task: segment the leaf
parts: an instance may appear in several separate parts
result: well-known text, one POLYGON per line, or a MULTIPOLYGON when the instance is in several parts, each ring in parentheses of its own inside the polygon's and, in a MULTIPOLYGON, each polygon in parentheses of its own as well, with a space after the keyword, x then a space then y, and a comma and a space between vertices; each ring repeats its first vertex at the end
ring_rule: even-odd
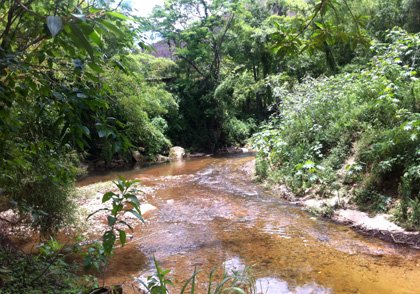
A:
POLYGON ((133 209, 129 211, 131 213, 135 216, 142 222, 144 223, 145 222, 143 218, 140 213, 139 213, 135 210, 133 209))
POLYGON ((119 235, 119 239, 122 247, 123 246, 124 246, 126 242, 126 232, 123 230, 118 229, 119 235))
POLYGON ((113 216, 109 215, 107 217, 108 225, 112 227, 113 226, 114 226, 117 220, 117 218, 113 216))
POLYGON ((71 15, 80 20, 85 21, 86 21, 86 15, 84 14, 71 14, 71 15))
POLYGON ((115 215, 123 209, 123 205, 121 204, 113 204, 113 207, 111 211, 112 214, 115 215))
POLYGON ((100 47, 102 47, 103 43, 101 37, 98 33, 97 31, 93 30, 89 35, 89 37, 94 43, 100 47))
POLYGON ((92 216, 100 211, 109 211, 109 209, 107 208, 101 208, 103 209, 99 209, 93 212, 87 216, 86 220, 87 220, 92 216))
POLYGON ((184 284, 181 290, 181 294, 185 293, 187 287, 191 282, 191 289, 190 293, 193 294, 195 291, 196 276, 198 275, 199 271, 198 272, 196 268, 194 268, 194 271, 192 275, 184 284))
POLYGON ((63 25, 62 18, 59 16, 46 16, 47 26, 50 32, 52 37, 54 37, 63 29, 63 25))
POLYGON ((106 27, 107 30, 112 32, 116 35, 120 37, 124 37, 124 33, 116 26, 112 23, 108 21, 104 20, 103 19, 101 23, 106 27))
POLYGON ((128 73, 128 72, 122 63, 117 60, 114 60, 114 62, 117 66, 120 70, 121 69, 124 73, 128 73))
POLYGON ((106 130, 99 130, 98 133, 99 138, 101 138, 105 137, 107 133, 106 130))
POLYGON ((139 207, 140 205, 140 203, 138 199, 135 195, 131 194, 125 194, 124 197, 134 206, 139 207))
POLYGON ((92 47, 87 39, 83 33, 75 23, 71 23, 70 26, 72 32, 76 38, 76 40, 80 43, 76 45, 78 45, 86 50, 92 59, 94 59, 94 52, 92 47))
POLYGON ((107 14, 106 15, 123 20, 131 20, 131 18, 121 13, 120 13, 113 11, 109 11, 105 13, 107 14))
POLYGON ((83 99, 89 98, 88 97, 86 94, 82 93, 81 94, 80 92, 76 94, 77 97, 83 99))
POLYGON ((132 226, 129 226, 131 225, 126 222, 124 221, 119 220, 121 221, 118 221, 118 223, 123 224, 128 227, 132 232, 133 230, 132 226))
POLYGON ((93 70, 98 73, 102 73, 105 71, 100 66, 94 63, 88 63, 88 66, 93 70))
POLYGON ((111 231, 108 231, 104 233, 103 238, 103 244, 104 250, 106 255, 110 255, 113 249, 116 239, 116 238, 115 234, 111 231))
POLYGON ((116 196, 116 194, 112 192, 107 192, 103 195, 102 199, 102 203, 106 202, 112 198, 114 196, 116 196))
POLYGON ((125 182, 126 183, 124 178, 120 177, 117 181, 114 181, 114 183, 118 188, 121 191, 119 192, 124 192, 126 184, 125 186, 125 182))
POLYGON ((83 132, 86 136, 89 136, 90 134, 90 130, 85 126, 81 126, 81 128, 83 132))

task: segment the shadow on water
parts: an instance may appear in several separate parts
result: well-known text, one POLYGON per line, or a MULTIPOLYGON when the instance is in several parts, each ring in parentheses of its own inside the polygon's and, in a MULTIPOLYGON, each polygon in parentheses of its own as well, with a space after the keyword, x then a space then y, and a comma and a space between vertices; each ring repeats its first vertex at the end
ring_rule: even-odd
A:
POLYGON ((163 267, 172 269, 171 275, 177 285, 181 285, 191 274, 196 266, 203 272, 198 278, 205 282, 205 277, 213 268, 240 269, 250 265, 260 293, 420 293, 420 252, 362 236, 348 228, 312 216, 301 209, 271 195, 253 183, 245 174, 242 167, 254 158, 249 155, 224 157, 209 157, 160 165, 141 169, 90 177, 78 184, 83 185, 113 179, 120 175, 129 178, 137 178, 147 185, 153 185, 157 191, 146 200, 158 208, 147 216, 147 224, 137 227, 132 241, 125 247, 117 250, 105 279, 107 284, 116 284, 143 278, 153 273, 151 258, 154 254, 163 267))

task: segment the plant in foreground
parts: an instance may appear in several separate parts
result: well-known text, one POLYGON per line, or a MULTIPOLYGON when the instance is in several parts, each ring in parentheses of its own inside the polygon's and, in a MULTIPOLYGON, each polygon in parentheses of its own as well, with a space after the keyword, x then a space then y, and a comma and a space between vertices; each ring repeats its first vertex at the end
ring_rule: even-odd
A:
MULTIPOLYGON (((239 271, 233 270, 230 274, 225 270, 220 278, 222 279, 214 280, 216 270, 212 270, 208 276, 206 283, 199 283, 203 285, 206 284, 205 293, 209 294, 234 293, 244 294, 248 293, 252 294, 257 292, 255 279, 253 278, 249 267, 239 271)), ((170 270, 168 269, 163 269, 154 256, 155 275, 147 277, 147 282, 141 281, 140 282, 150 294, 165 294, 170 293, 169 287, 174 285, 174 284, 169 276, 170 270)), ((203 290, 198 288, 197 278, 200 271, 195 268, 193 273, 190 278, 185 281, 180 291, 180 294, 190 293, 193 294, 196 292, 203 290)))
POLYGON ((115 244, 117 238, 116 234, 118 231, 118 235, 121 246, 125 245, 127 236, 124 227, 128 227, 132 231, 134 230, 128 223, 121 219, 122 215, 128 212, 132 214, 142 222, 144 223, 144 220, 141 214, 140 203, 136 195, 140 192, 132 186, 140 181, 136 180, 127 180, 121 177, 114 183, 120 192, 116 193, 110 191, 105 193, 102 198, 102 203, 111 202, 111 208, 106 207, 97 210, 89 215, 87 219, 100 211, 108 211, 107 220, 108 228, 104 233, 102 237, 102 244, 96 243, 88 249, 85 259, 85 267, 89 268, 93 267, 99 270, 101 266, 105 266, 108 257, 112 254, 115 244))

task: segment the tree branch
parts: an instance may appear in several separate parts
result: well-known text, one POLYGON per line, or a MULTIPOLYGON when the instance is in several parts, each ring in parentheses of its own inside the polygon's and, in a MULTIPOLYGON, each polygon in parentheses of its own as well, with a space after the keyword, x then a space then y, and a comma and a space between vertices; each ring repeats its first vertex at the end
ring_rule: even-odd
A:
POLYGON ((184 56, 182 55, 177 55, 177 56, 186 61, 203 77, 205 78, 206 76, 195 64, 195 63, 184 56))

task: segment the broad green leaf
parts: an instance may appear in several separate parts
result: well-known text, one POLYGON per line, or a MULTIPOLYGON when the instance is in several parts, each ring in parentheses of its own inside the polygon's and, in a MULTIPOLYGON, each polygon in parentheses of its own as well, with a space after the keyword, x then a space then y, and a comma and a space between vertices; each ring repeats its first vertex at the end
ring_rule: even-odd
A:
POLYGON ((140 205, 140 203, 138 199, 135 195, 131 194, 125 194, 124 197, 131 202, 134 206, 139 207, 140 205))
POLYGON ((123 20, 130 20, 133 19, 121 13, 113 11, 108 11, 107 13, 106 11, 106 15, 123 20))
POLYGON ((103 195, 102 199, 102 203, 106 202, 114 196, 116 196, 116 194, 112 192, 107 192, 103 195))
POLYGON ((104 46, 103 45, 102 39, 100 35, 99 35, 97 31, 93 30, 89 35, 89 37, 92 41, 93 42, 100 47, 104 46))
POLYGON ((70 26, 72 32, 76 38, 76 39, 78 42, 79 47, 81 47, 85 49, 88 53, 90 55, 91 59, 94 59, 94 51, 88 40, 87 40, 85 36, 78 26, 75 23, 71 23, 70 26))
POLYGON ((145 222, 143 218, 140 213, 139 213, 135 210, 133 209, 129 211, 131 213, 135 216, 142 222, 144 223, 145 222))
POLYGON ((81 126, 81 128, 83 132, 86 136, 89 136, 90 134, 90 130, 85 126, 81 126))
POLYGON ((126 232, 123 230, 118 229, 120 242, 122 246, 124 246, 126 242, 126 232))
POLYGON ((88 63, 88 66, 93 70, 98 73, 104 73, 104 71, 101 66, 97 65, 99 64, 94 63, 90 62, 92 63, 88 63))
POLYGON ((111 211, 112 214, 115 215, 123 209, 123 205, 121 204, 113 204, 113 207, 111 211))
POLYGON ((101 23, 110 31, 116 35, 120 37, 124 37, 124 33, 116 26, 112 23, 106 20, 102 20, 101 23))
POLYGON ((104 250, 106 255, 110 255, 113 249, 116 239, 116 238, 115 234, 111 231, 108 231, 104 233, 103 238, 103 244, 104 250))

